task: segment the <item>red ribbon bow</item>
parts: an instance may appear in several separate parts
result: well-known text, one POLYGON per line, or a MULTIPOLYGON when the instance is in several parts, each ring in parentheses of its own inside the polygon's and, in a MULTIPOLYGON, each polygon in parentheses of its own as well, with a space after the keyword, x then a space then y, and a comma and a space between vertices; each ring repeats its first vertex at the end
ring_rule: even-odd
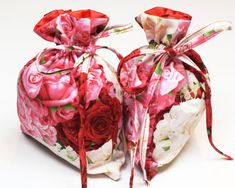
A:
MULTIPOLYGON (((109 50, 115 54, 121 62, 122 58, 122 55, 112 48, 105 46, 99 46, 94 43, 100 38, 106 37, 117 34, 127 32, 132 28, 132 24, 124 25, 120 25, 109 27, 105 27, 109 19, 107 16, 101 13, 92 10, 70 11, 57 10, 49 13, 35 26, 34 31, 43 38, 49 41, 52 41, 59 45, 55 47, 45 49, 40 53, 38 54, 35 62, 38 70, 40 73, 48 75, 58 75, 67 74, 81 64, 84 72, 88 71, 86 65, 84 65, 84 61, 89 58, 91 59, 100 56, 95 52, 100 49, 104 49, 109 50), (61 66, 60 60, 64 60, 61 66), (71 59, 69 63, 65 60, 71 59)), ((85 107, 81 104, 79 107, 79 111, 81 119, 81 126, 78 133, 78 142, 80 161, 81 176, 82 188, 87 188, 87 167, 86 152, 84 146, 84 138, 86 133, 86 129, 84 122, 85 115, 84 114, 85 107)), ((107 61, 102 60, 107 64, 107 61)))
MULTIPOLYGON (((203 43, 225 30, 231 30, 231 23, 226 21, 220 21, 209 25, 201 29, 189 36, 184 38, 175 45, 170 47, 166 47, 163 45, 158 45, 156 49, 151 49, 147 47, 143 47, 135 50, 121 61, 118 68, 118 79, 123 90, 130 94, 137 95, 144 91, 147 88, 153 74, 157 67, 161 66, 161 71, 166 66, 169 61, 181 61, 185 68, 195 74, 196 77, 200 82, 205 83, 205 87, 204 91, 205 95, 206 113, 206 117, 207 133, 209 141, 211 145, 216 151, 222 155, 228 160, 233 160, 232 157, 224 153, 215 146, 212 139, 212 116, 211 95, 211 91, 207 76, 208 72, 206 68, 199 55, 191 49, 203 43), (133 79, 127 80, 125 78, 125 72, 127 68, 133 70, 132 66, 134 66, 137 61, 136 59, 144 56, 147 57, 152 57, 153 64, 146 77, 141 80, 142 82, 138 85, 132 84, 133 79)), ((132 188, 133 184, 134 170, 134 164, 137 147, 133 147, 132 156, 132 168, 130 180, 130 188, 132 188)), ((154 92, 154 90, 149 94, 150 96, 146 104, 149 104, 154 92)), ((157 86, 161 77, 159 74, 158 79, 155 83, 155 86, 157 86)), ((142 167, 146 177, 145 167, 142 167)), ((144 181, 148 182, 147 176, 144 181)), ((133 74, 137 74, 133 72, 132 76, 135 77, 133 74)), ((141 132, 137 130, 136 132, 141 132)))

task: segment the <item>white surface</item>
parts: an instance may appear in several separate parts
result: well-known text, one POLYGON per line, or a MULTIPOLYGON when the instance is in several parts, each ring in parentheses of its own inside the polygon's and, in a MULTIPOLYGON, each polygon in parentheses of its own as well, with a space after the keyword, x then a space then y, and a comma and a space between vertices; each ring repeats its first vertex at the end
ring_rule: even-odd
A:
MULTIPOLYGON (((80 175, 79 171, 57 157, 39 144, 23 135, 19 128, 19 123, 16 111, 16 85, 18 73, 25 63, 45 47, 54 45, 45 41, 32 32, 34 26, 44 14, 54 9, 80 9, 91 8, 105 13, 111 17, 110 25, 130 22, 134 23, 134 30, 129 33, 104 39, 100 44, 108 44, 118 50, 125 55, 137 47, 147 43, 144 34, 133 18, 143 11, 156 6, 163 6, 189 13, 193 16, 190 32, 215 20, 227 19, 235 22, 235 0, 183 0, 179 1, 167 0, 120 0, 116 1, 106 0, 82 0, 78 1, 68 0, 55 1, 51 0, 32 1, 28 0, 15 1, 11 0, 4 1, 0 0, 0 71, 0 102, 1 106, 0 111, 0 187, 34 188, 51 187, 61 188, 65 187, 76 188, 80 187, 80 175)), ((161 170, 157 176, 152 180, 150 187, 168 188, 173 187, 189 188, 210 187, 216 188, 223 187, 235 187, 234 177, 235 173, 235 162, 222 160, 220 156, 212 150, 207 140, 205 126, 205 118, 203 118, 190 141, 181 154, 168 166, 161 170)), ((234 98, 235 64, 234 60, 235 30, 224 33, 196 49, 204 60, 211 74, 213 94, 214 124, 214 139, 217 146, 222 150, 235 157, 235 121, 234 110, 235 102, 234 98)), ((119 181, 115 182, 103 175, 97 176, 89 176, 88 187, 92 188, 99 187, 129 187, 130 166, 126 165, 122 170, 122 177, 119 181)), ((142 180, 140 171, 136 170, 135 187, 147 187, 142 180)))

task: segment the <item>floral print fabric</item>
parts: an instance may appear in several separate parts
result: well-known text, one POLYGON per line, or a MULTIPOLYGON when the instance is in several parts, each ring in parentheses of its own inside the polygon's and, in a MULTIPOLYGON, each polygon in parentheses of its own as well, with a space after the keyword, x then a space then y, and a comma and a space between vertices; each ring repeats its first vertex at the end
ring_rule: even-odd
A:
POLYGON ((119 179, 120 175, 120 168, 124 164, 125 158, 122 133, 121 129, 122 125, 122 92, 117 79, 116 74, 112 65, 101 58, 96 54, 96 50, 103 48, 112 52, 121 60, 122 56, 112 48, 94 45, 97 39, 114 34, 127 31, 130 26, 122 26, 106 27, 109 19, 106 15, 92 10, 73 11, 55 10, 45 15, 34 28, 34 31, 43 38, 51 42, 55 42, 57 46, 45 49, 34 58, 26 64, 20 73, 18 81, 18 92, 17 105, 22 131, 26 134, 36 139, 55 153, 77 167, 81 168, 82 186, 84 188, 87 186, 86 177, 86 173, 95 174, 104 173, 113 179, 119 179))
POLYGON ((231 23, 223 21, 213 23, 186 37, 191 20, 191 16, 185 13, 161 7, 156 7, 140 14, 136 20, 145 32, 149 45, 137 49, 124 58, 114 49, 109 47, 96 45, 98 39, 125 32, 130 29, 132 25, 123 25, 107 27, 109 19, 106 15, 89 9, 77 11, 65 10, 55 10, 45 15, 34 27, 34 31, 45 40, 56 43, 55 47, 45 49, 25 65, 19 75, 18 84, 17 109, 22 131, 35 139, 56 154, 81 170, 81 176, 82 188, 87 188, 87 174, 98 174, 103 173, 116 181, 120 176, 120 169, 125 161, 126 144, 130 153, 132 170, 130 180, 130 188, 133 188, 134 168, 135 164, 142 169, 144 178, 147 183, 156 175, 158 168, 172 161, 179 153, 190 138, 202 115, 206 110, 206 121, 208 138, 210 143, 215 150, 229 160, 233 159, 219 150, 214 144, 212 138, 212 118, 211 93, 208 72, 200 57, 193 48, 205 42, 225 30, 231 29, 231 23), (120 61, 117 74, 111 64, 96 53, 100 49, 109 50, 117 56, 120 61))
POLYGON ((212 130, 212 114, 210 96, 211 96, 210 89, 208 72, 200 57, 192 48, 193 48, 203 43, 225 30, 231 29, 231 23, 227 22, 216 22, 201 29, 191 35, 185 37, 191 21, 191 16, 181 12, 161 7, 157 7, 148 10, 136 17, 136 20, 144 30, 149 44, 135 50, 123 59, 120 63, 118 69, 118 73, 119 81, 124 91, 124 112, 126 121, 124 125, 128 146, 132 161, 132 172, 130 180, 130 187, 133 187, 134 169, 135 163, 142 169, 145 181, 149 182, 157 172, 157 168, 171 162, 178 154, 191 136, 193 131, 206 108, 208 138, 213 148, 228 159, 232 159, 231 157, 223 153, 213 144, 211 132, 212 130))

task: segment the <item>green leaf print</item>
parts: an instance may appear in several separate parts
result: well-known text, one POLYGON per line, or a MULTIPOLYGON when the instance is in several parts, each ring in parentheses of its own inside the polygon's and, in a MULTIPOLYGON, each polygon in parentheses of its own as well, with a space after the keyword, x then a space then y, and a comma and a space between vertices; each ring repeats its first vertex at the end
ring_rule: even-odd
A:
POLYGON ((153 40, 152 39, 149 43, 149 48, 156 48, 157 44, 157 42, 153 40))
POLYGON ((171 42, 173 35, 171 34, 167 34, 167 39, 170 43, 171 42))
POLYGON ((167 94, 170 96, 172 96, 173 92, 171 91, 167 94))
POLYGON ((70 50, 72 50, 76 49, 72 46, 66 47, 70 50))
POLYGON ((164 136, 164 138, 163 136, 161 140, 160 138, 160 142, 163 141, 169 140, 169 137, 168 136, 164 136))
POLYGON ((215 30, 212 30, 205 32, 203 35, 207 37, 208 36, 209 36, 215 32, 215 30))
POLYGON ((59 140, 57 140, 57 143, 62 147, 59 149, 65 149, 65 148, 61 141, 59 140))
POLYGON ((45 58, 43 56, 40 61, 41 66, 42 65, 46 63, 45 58))
POLYGON ((106 161, 110 160, 111 159, 111 155, 108 155, 105 160, 106 161))
POLYGON ((141 98, 141 94, 137 95, 136 96, 136 100, 138 100, 138 102, 141 98))
POLYGON ((51 112, 56 112, 57 111, 57 107, 50 107, 51 112))
POLYGON ((92 141, 91 146, 95 146, 97 144, 93 142, 92 141))
POLYGON ((67 155, 68 159, 72 160, 70 161, 74 161, 78 158, 73 156, 67 155))
POLYGON ((155 73, 159 75, 163 74, 162 73, 161 64, 159 61, 155 69, 155 73))
POLYGON ((61 106, 61 107, 67 110, 75 110, 75 106, 74 108, 71 104, 67 104, 63 106, 61 106))
POLYGON ((55 32, 58 34, 62 34, 62 32, 58 29, 56 28, 55 32))
POLYGON ((170 148, 170 146, 165 146, 161 148, 165 151, 168 151, 170 148))
POLYGON ((86 157, 88 165, 89 164, 93 164, 93 162, 87 155, 86 157))
POLYGON ((123 30, 119 28, 115 28, 112 30, 116 33, 122 32, 123 30))

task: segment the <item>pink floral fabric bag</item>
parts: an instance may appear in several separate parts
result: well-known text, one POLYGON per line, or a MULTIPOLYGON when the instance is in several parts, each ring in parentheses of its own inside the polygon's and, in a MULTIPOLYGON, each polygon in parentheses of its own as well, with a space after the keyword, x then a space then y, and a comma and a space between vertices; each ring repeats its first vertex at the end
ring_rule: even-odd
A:
POLYGON ((130 25, 107 27, 109 19, 106 15, 92 10, 87 10, 73 11, 55 10, 44 16, 35 26, 34 31, 40 36, 46 40, 57 44, 57 46, 45 49, 26 64, 20 73, 18 81, 18 90, 17 107, 22 131, 26 134, 34 138, 59 156, 75 166, 81 169, 82 185, 83 188, 87 188, 87 173, 92 174, 98 174, 103 173, 116 181, 120 175, 120 169, 125 160, 125 154, 123 146, 122 128, 122 92, 117 79, 115 70, 110 63, 106 61, 95 52, 101 48, 112 52, 121 60, 122 56, 112 48, 96 45, 96 41, 101 38, 128 31, 131 27, 130 25))
POLYGON ((213 144, 212 137, 212 118, 211 93, 208 72, 200 57, 193 49, 195 47, 205 42, 225 30, 231 30, 231 22, 222 21, 211 24, 186 37, 185 37, 191 21, 191 16, 187 14, 169 9, 160 7, 155 7, 139 15, 136 20, 144 30, 149 44, 135 50, 121 61, 118 68, 118 73, 119 81, 124 91, 125 134, 132 161, 132 170, 130 182, 130 187, 133 187, 134 167, 135 164, 141 168, 143 172, 145 181, 149 182, 157 172, 157 168, 162 166, 170 162, 177 156, 192 134, 204 111, 206 110, 206 122, 209 141, 213 148, 227 159, 231 161, 231 157, 223 153, 213 144))

